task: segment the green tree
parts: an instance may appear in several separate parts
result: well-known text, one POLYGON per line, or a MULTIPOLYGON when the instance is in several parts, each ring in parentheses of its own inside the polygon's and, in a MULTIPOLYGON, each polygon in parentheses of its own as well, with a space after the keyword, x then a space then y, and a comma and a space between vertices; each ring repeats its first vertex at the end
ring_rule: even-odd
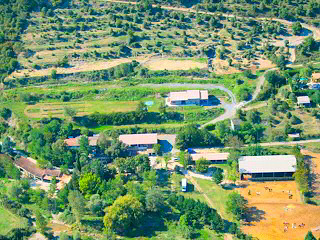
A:
POLYGON ((131 230, 133 227, 138 226, 143 215, 144 210, 143 206, 139 200, 131 195, 127 194, 129 195, 122 196, 116 199, 112 206, 107 207, 105 211, 106 213, 104 217, 104 224, 107 229, 120 233, 124 233, 131 230))
POLYGON ((223 178, 223 169, 219 168, 215 168, 215 170, 212 175, 212 179, 216 184, 220 184, 222 182, 223 178))
POLYGON ((238 166, 237 161, 233 161, 231 164, 231 168, 228 173, 228 179, 234 182, 239 179, 239 174, 237 170, 238 166))
POLYGON ((307 235, 305 236, 304 240, 316 240, 316 239, 312 233, 311 231, 308 231, 307 235))
POLYGON ((83 197, 79 191, 75 190, 71 191, 70 191, 68 195, 68 201, 71 207, 72 212, 76 220, 76 222, 79 226, 82 217, 85 211, 84 207, 85 205, 85 201, 83 197))
POLYGON ((161 145, 159 144, 155 144, 154 146, 153 144, 153 149, 156 154, 157 155, 161 155, 161 145))
POLYGON ((300 22, 296 22, 292 24, 292 30, 294 35, 299 35, 302 29, 302 26, 300 22))
POLYGON ((51 71, 51 75, 52 79, 56 79, 57 77, 57 71, 58 70, 54 69, 51 71))
POLYGON ((158 212, 162 210, 164 206, 164 199, 162 191, 158 189, 149 189, 146 195, 146 210, 153 212, 158 212))
POLYGON ((204 173, 208 171, 208 161, 204 158, 203 157, 197 160, 196 161, 195 168, 197 172, 204 173))
POLYGON ((77 110, 73 108, 69 107, 64 107, 64 114, 66 117, 70 117, 72 120, 77 114, 77 110))
POLYGON ((80 153, 84 155, 84 156, 88 156, 90 152, 90 149, 89 140, 87 136, 82 136, 79 140, 80 149, 80 153))
POLYGON ((79 184, 80 191, 87 197, 89 197, 93 194, 96 193, 99 188, 101 181, 99 177, 95 174, 91 172, 89 172, 84 174, 80 177, 79 184))
POLYGON ((9 153, 9 155, 12 151, 12 149, 16 144, 12 141, 11 140, 9 137, 5 137, 2 143, 2 152, 5 153, 9 153))
POLYGON ((39 210, 37 210, 35 211, 36 223, 36 228, 43 234, 45 231, 45 229, 48 223, 47 219, 43 216, 39 210))
POLYGON ((247 204, 247 200, 245 200, 245 198, 238 193, 237 192, 233 192, 228 195, 228 198, 226 202, 226 211, 233 214, 237 220, 244 219, 248 209, 247 204))

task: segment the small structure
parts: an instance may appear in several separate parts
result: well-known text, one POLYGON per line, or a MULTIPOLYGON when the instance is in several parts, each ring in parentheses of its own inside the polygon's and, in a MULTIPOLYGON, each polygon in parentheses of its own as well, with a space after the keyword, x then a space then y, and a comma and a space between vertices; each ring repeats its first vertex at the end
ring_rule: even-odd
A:
POLYGON ((242 120, 240 119, 232 119, 230 120, 231 128, 233 131, 238 130, 240 129, 240 125, 242 122, 242 120))
POLYGON ((183 192, 187 192, 187 179, 185 178, 184 177, 181 181, 181 191, 183 192))
POLYGON ((287 135, 289 136, 287 137, 294 139, 300 138, 300 133, 292 133, 287 135))
MULTIPOLYGON (((75 138, 69 138, 64 140, 65 143, 69 148, 76 149, 80 147, 80 138, 83 136, 79 136, 75 138)), ((96 135, 88 137, 89 145, 89 146, 94 147, 96 147, 98 142, 99 136, 99 134, 96 135)))
POLYGON ((62 174, 60 170, 58 169, 42 169, 37 166, 36 161, 36 160, 30 158, 20 157, 14 161, 15 166, 20 169, 21 173, 22 172, 29 177, 36 179, 42 180, 43 181, 45 179, 50 179, 54 176, 58 178, 62 176, 62 174))
POLYGON ((158 143, 158 137, 156 133, 151 133, 153 134, 128 134, 120 135, 119 137, 119 141, 123 142, 125 144, 130 147, 129 150, 134 151, 144 151, 148 149, 152 149, 154 145, 158 143))
POLYGON ((307 96, 300 96, 298 97, 297 98, 297 104, 298 106, 302 106, 309 107, 311 105, 310 98, 307 96))
POLYGON ((229 154, 230 153, 196 153, 194 154, 190 154, 192 161, 196 161, 202 158, 211 162, 212 163, 225 163, 227 161, 229 154))
POLYGON ((239 158, 239 168, 240 178, 242 179, 255 181, 276 180, 292 180, 294 174, 296 170, 296 159, 294 155, 271 155, 269 156, 244 156, 239 158))
POLYGON ((167 105, 172 106, 176 106, 195 105, 208 105, 208 91, 206 90, 186 90, 188 91, 176 92, 170 92, 167 101, 167 105))
POLYGON ((320 90, 320 83, 312 82, 307 84, 309 89, 320 90))

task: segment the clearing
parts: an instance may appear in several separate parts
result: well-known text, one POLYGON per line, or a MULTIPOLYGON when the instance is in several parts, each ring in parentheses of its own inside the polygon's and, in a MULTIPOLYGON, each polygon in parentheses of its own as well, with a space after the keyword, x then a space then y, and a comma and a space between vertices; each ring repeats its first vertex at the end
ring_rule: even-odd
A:
MULTIPOLYGON (((320 221, 319 217, 320 213, 320 207, 311 205, 301 204, 300 195, 294 181, 287 181, 285 182, 243 182, 244 187, 239 189, 240 194, 244 196, 248 201, 248 203, 252 217, 251 221, 242 227, 242 229, 245 233, 250 234, 262 240, 267 240, 271 239, 275 240, 286 239, 303 239, 307 232, 320 226, 320 221), (284 222, 289 223, 287 232, 284 232, 284 222), (271 192, 265 189, 265 185, 273 191, 271 192), (289 189, 293 197, 289 200, 289 189), (300 227, 298 226, 304 222, 305 227, 300 227), (296 228, 292 228, 292 224, 296 224, 296 228), (250 189, 252 195, 247 195, 250 189), (260 191, 260 195, 256 194, 260 191)), ((313 233, 316 237, 320 237, 320 232, 313 231, 313 233)))
POLYGON ((16 228, 22 228, 27 226, 27 219, 22 218, 14 214, 2 207, 0 207, 0 234, 3 235, 7 234, 11 229, 16 228))

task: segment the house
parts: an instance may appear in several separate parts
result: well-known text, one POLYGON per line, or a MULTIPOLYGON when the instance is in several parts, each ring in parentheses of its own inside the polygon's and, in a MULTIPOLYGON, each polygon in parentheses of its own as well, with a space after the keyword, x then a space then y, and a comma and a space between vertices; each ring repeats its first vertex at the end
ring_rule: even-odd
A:
POLYGON ((20 169, 20 171, 26 175, 27 176, 36 179, 43 180, 49 177, 49 179, 53 177, 54 176, 58 178, 62 176, 60 169, 43 169, 38 167, 37 164, 36 160, 32 159, 33 158, 20 157, 14 161, 15 166, 20 169))
POLYGON ((238 130, 240 129, 240 125, 242 122, 242 120, 240 119, 231 119, 230 122, 231 128, 233 131, 238 130))
POLYGON ((270 155, 268 156, 244 156, 239 158, 239 171, 241 179, 248 180, 256 181, 273 180, 292 180, 294 174, 296 170, 296 157, 293 155, 270 155))
POLYGON ((167 104, 170 106, 175 106, 194 105, 208 105, 208 91, 206 90, 186 90, 188 91, 174 92, 170 92, 167 100, 167 104))
POLYGON ((310 98, 307 96, 301 96, 297 97, 297 105, 301 107, 302 106, 303 106, 307 107, 311 105, 310 98))
POLYGON ((318 90, 316 89, 320 90, 320 83, 312 82, 307 84, 309 89, 313 89, 318 90))
POLYGON ((227 159, 228 159, 229 153, 196 153, 194 154, 190 154, 192 161, 196 161, 202 158, 211 162, 212 163, 226 163, 227 159))
POLYGON ((118 140, 129 146, 129 150, 134 151, 145 151, 148 149, 152 149, 155 144, 158 144, 158 137, 156 133, 151 133, 153 134, 128 134, 120 135, 118 140))
MULTIPOLYGON (((69 138, 64 140, 65 144, 70 148, 76 149, 80 147, 80 138, 83 136, 79 136, 75 138, 69 138)), ((98 142, 99 136, 99 134, 96 135, 88 137, 89 145, 92 147, 96 147, 98 142)))

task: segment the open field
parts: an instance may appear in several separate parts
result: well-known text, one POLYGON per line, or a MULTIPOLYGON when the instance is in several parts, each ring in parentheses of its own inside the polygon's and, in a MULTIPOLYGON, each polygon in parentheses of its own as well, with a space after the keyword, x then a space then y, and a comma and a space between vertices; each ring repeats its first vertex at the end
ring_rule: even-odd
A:
POLYGON ((138 101, 119 101, 115 102, 97 101, 86 101, 84 102, 71 102, 65 103, 61 102, 51 103, 38 103, 34 105, 29 105, 25 108, 24 113, 27 117, 32 118, 40 118, 47 117, 51 114, 53 117, 57 117, 64 118, 64 108, 69 107, 77 110, 77 116, 81 116, 86 115, 93 113, 97 111, 101 113, 121 112, 134 111, 139 103, 138 101))
POLYGON ((2 207, 0 207, 0 235, 4 235, 8 233, 11 229, 16 228, 23 227, 27 226, 27 219, 24 219, 13 214, 9 211, 5 209, 2 207))
MULTIPOLYGON (((262 240, 267 240, 271 239, 278 240, 286 239, 299 240, 304 238, 308 230, 311 230, 320 226, 320 221, 319 217, 320 213, 320 207, 301 203, 300 196, 294 181, 287 181, 285 182, 263 182, 259 183, 253 182, 243 182, 245 188, 239 188, 238 191, 247 199, 252 217, 250 223, 242 226, 243 231, 256 237, 262 240), (288 231, 284 232, 284 221, 289 223, 288 231), (293 195, 293 198, 289 200, 288 193, 289 189, 293 195), (271 188, 272 192, 265 190, 265 186, 271 188), (302 223, 306 224, 302 228, 297 225, 302 223), (292 223, 296 223, 296 228, 292 228, 292 223), (260 197, 255 193, 260 191, 260 197), (247 195, 249 190, 251 191, 251 195, 247 195)), ((320 232, 313 231, 313 233, 316 237, 320 236, 320 232)))

